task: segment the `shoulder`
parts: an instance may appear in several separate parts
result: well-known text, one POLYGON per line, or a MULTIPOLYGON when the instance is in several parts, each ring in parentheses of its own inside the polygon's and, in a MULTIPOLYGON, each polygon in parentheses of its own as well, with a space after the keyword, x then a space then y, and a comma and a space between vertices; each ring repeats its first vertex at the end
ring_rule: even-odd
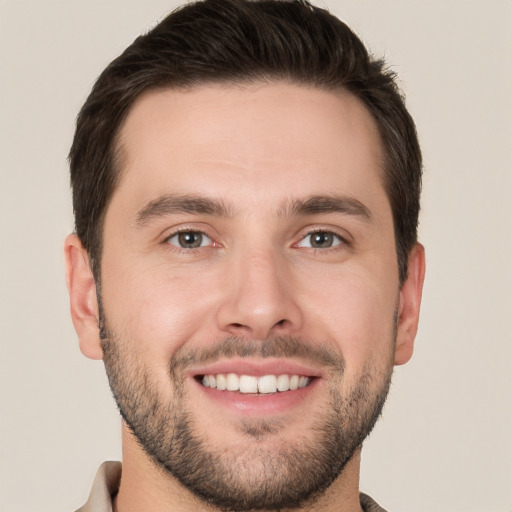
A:
POLYGON ((104 462, 97 471, 87 503, 82 507, 75 512, 112 512, 112 498, 117 493, 121 477, 121 462, 109 462, 104 462))
POLYGON ((381 507, 369 496, 363 493, 360 493, 360 500, 361 508, 362 506, 364 512, 387 512, 386 510, 381 507))

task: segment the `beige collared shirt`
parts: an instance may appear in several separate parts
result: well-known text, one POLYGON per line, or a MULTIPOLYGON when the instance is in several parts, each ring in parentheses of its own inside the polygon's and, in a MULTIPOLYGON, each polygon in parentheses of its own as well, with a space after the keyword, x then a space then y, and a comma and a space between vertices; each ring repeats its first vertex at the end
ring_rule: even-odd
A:
POLYGON ((94 480, 92 488, 88 500, 85 505, 75 512, 113 512, 113 506, 112 499, 118 492, 121 476, 121 463, 110 461, 102 464, 98 470, 94 480))
MULTIPOLYGON (((100 467, 94 480, 92 489, 87 503, 83 506, 75 512, 113 512, 113 506, 112 499, 118 492, 121 476, 121 462, 105 462, 100 467)), ((382 508, 371 498, 362 493, 360 495, 360 502, 364 512, 387 512, 382 508)))

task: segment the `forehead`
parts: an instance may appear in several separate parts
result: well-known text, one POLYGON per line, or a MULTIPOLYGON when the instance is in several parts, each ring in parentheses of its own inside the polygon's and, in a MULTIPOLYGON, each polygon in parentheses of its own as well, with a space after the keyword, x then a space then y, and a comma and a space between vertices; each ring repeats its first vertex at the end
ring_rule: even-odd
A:
POLYGON ((142 202, 164 193, 198 193, 250 200, 262 195, 290 196, 330 192, 357 195, 368 188, 368 180, 382 188, 381 179, 382 148, 377 126, 371 115, 358 99, 346 91, 331 91, 286 83, 256 83, 248 85, 205 85, 187 90, 170 89, 147 92, 135 102, 121 130, 119 140, 121 180, 115 195, 128 196, 135 202, 142 202))

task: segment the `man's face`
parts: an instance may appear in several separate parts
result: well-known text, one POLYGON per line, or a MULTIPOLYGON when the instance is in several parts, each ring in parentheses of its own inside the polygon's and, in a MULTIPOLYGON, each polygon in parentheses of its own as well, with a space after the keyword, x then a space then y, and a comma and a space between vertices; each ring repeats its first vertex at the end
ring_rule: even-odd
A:
POLYGON ((139 99, 128 116, 120 138, 122 176, 105 216, 101 290, 104 358, 111 385, 122 414, 148 454, 195 493, 224 508, 239 509, 292 507, 318 494, 338 476, 375 422, 386 396, 395 356, 395 341, 400 295, 391 209, 382 184, 382 150, 376 125, 367 110, 348 93, 335 93, 283 83, 243 86, 205 86, 185 92, 169 90, 148 93, 139 99))

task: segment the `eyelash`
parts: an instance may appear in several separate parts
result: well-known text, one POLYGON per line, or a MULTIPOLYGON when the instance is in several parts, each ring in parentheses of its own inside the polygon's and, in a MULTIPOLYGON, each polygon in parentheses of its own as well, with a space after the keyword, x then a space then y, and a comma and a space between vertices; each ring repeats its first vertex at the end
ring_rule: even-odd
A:
POLYGON ((329 247, 325 248, 305 247, 316 252, 326 252, 330 250, 336 250, 340 246, 346 246, 350 245, 346 238, 331 229, 324 229, 320 228, 309 231, 302 236, 299 242, 295 243, 293 247, 300 247, 299 243, 300 244, 308 238, 316 234, 322 234, 331 236, 337 240, 337 243, 329 247))
POLYGON ((183 251, 188 253, 196 251, 200 249, 207 249, 213 247, 220 247, 220 244, 213 242, 212 238, 202 230, 198 229, 188 228, 182 228, 178 230, 173 232, 164 239, 163 243, 168 246, 171 246, 173 250, 183 251), (175 237, 179 237, 180 234, 187 234, 187 233, 191 234, 200 235, 209 239, 210 243, 206 246, 192 247, 188 248, 179 246, 180 245, 171 244, 170 241, 175 237))
MULTIPOLYGON (((172 233, 163 240, 164 245, 171 246, 173 250, 183 251, 189 253, 202 249, 206 249, 216 247, 222 247, 221 245, 213 241, 212 237, 211 237, 203 231, 199 229, 187 228, 182 228, 172 233), (207 246, 200 245, 197 247, 182 247, 177 244, 169 243, 172 239, 186 233, 197 235, 208 238, 210 241, 207 246)), ((335 250, 340 246, 346 246, 350 245, 346 238, 331 229, 322 229, 320 228, 306 232, 299 241, 293 244, 293 247, 298 248, 303 248, 311 250, 315 252, 325 252, 335 250), (314 236, 316 234, 326 235, 333 238, 333 245, 324 248, 314 247, 312 245, 306 246, 300 245, 310 237, 314 236)), ((199 243, 202 244, 203 240, 199 243)))

